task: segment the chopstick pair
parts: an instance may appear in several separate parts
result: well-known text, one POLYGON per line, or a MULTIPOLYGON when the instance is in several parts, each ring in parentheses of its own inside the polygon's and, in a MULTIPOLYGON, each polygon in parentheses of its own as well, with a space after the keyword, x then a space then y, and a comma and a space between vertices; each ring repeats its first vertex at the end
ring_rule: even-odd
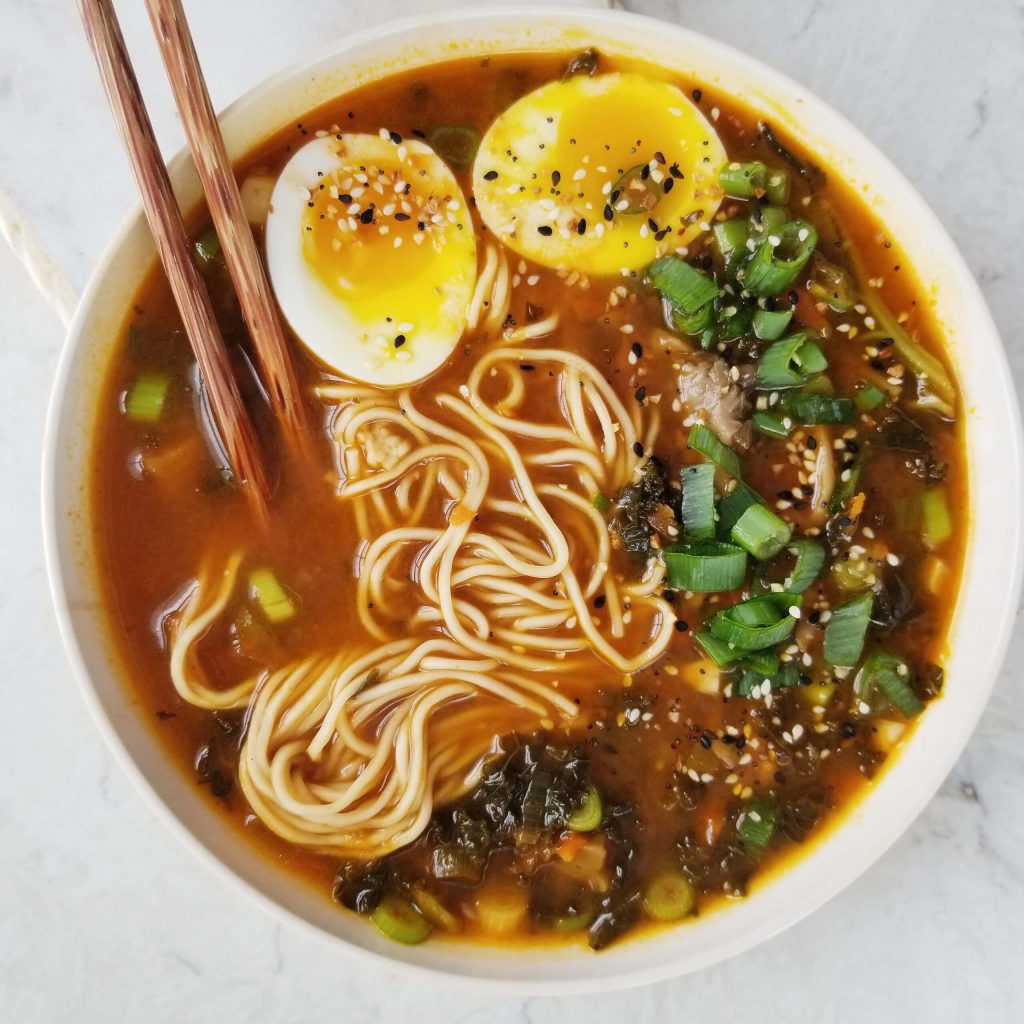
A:
MULTIPOLYGON (((212 413, 232 470, 260 514, 265 515, 270 486, 256 432, 242 399, 206 288, 193 260, 190 243, 131 63, 111 0, 79 0, 80 12, 118 128, 132 164, 149 225, 208 392, 212 413)), ((287 342, 244 210, 180 0, 147 0, 148 11, 220 242, 254 346, 270 400, 293 454, 305 455, 309 449, 305 410, 287 342)))

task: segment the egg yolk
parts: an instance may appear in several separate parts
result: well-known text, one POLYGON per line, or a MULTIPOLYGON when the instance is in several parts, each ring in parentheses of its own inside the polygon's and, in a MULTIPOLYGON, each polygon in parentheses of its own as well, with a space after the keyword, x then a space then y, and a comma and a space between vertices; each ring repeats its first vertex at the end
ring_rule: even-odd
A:
POLYGON ((392 323, 397 337, 401 323, 415 313, 417 331, 436 329, 446 314, 438 302, 445 279, 445 252, 452 232, 473 232, 461 201, 433 190, 427 161, 415 153, 393 163, 344 165, 323 176, 312 191, 302 220, 304 258, 319 278, 361 323, 392 323))

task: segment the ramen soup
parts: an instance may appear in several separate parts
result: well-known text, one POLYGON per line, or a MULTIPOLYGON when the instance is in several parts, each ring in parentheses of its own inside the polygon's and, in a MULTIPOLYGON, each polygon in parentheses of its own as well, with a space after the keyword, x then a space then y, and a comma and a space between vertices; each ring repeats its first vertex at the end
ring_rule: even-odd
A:
POLYGON ((173 759, 252 843, 394 940, 565 941, 601 949, 628 933, 694 917, 748 893, 864 794, 940 689, 967 521, 961 401, 927 302, 895 241, 838 173, 716 87, 590 51, 574 56, 513 55, 419 68, 350 93, 282 130, 239 166, 243 199, 265 258, 316 432, 312 467, 297 464, 280 443, 215 233, 197 219, 194 245, 276 482, 264 528, 226 466, 188 344, 162 275, 156 272, 138 295, 110 364, 93 445, 96 541, 115 642, 130 680, 173 759))

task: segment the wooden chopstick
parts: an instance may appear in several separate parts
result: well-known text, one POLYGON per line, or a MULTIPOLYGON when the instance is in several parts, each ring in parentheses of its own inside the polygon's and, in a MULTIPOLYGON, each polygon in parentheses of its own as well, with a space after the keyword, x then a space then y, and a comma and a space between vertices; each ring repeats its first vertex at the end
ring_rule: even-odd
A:
POLYGON ((241 396, 205 285, 193 261, 191 247, 112 4, 109 0, 79 0, 80 12, 118 128, 132 164, 150 228, 208 393, 213 416, 232 470, 263 519, 269 490, 256 432, 241 396))
POLYGON ((309 438, 306 414, 289 347, 243 205, 194 46, 181 0, 147 0, 148 11, 194 160, 202 182, 214 224, 253 342, 270 399, 293 453, 308 455, 309 438))

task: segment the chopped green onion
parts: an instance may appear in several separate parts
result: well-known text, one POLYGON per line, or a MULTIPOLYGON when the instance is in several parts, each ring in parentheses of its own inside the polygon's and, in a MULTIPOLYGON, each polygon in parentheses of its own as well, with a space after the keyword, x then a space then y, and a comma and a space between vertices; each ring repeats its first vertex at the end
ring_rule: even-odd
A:
POLYGON ((737 822, 737 831, 742 842, 749 853, 758 856, 764 851, 774 834, 776 819, 776 807, 774 799, 769 796, 757 796, 750 800, 737 822))
POLYGON ((711 462, 684 467, 681 474, 682 484, 681 517, 685 532, 688 537, 698 539, 711 539, 715 535, 714 486, 715 467, 711 462))
POLYGON ((258 603, 267 619, 274 624, 290 620, 296 614, 296 607, 291 598, 271 570, 264 568, 251 571, 249 578, 249 589, 251 597, 258 603))
POLYGON ((394 895, 386 895, 370 915, 371 922, 387 937, 398 942, 410 945, 419 943, 426 939, 432 929, 428 919, 412 904, 394 895))
POLYGON ((570 814, 566 820, 567 827, 576 832, 590 832, 596 830, 601 824, 604 813, 602 799, 596 787, 591 784, 588 788, 581 805, 570 814))
POLYGON ((789 183, 787 174, 784 170, 771 169, 761 162, 730 163, 719 174, 719 187, 728 195, 735 198, 746 199, 760 198, 765 195, 772 203, 785 203, 788 197, 789 183))
MULTIPOLYGON (((755 666, 752 654, 744 659, 740 666, 739 677, 734 683, 731 691, 733 696, 744 698, 751 696, 755 688, 767 682, 767 692, 773 692, 798 685, 800 681, 799 669, 794 662, 787 662, 779 669, 776 657, 775 669, 770 672, 762 672, 755 666)), ((774 651, 768 651, 771 655, 775 658, 774 651)))
POLYGON ((848 501, 856 494, 863 466, 864 454, 858 454, 854 459, 853 464, 841 474, 834 488, 828 504, 829 511, 833 513, 842 510, 848 501))
POLYGON ((699 645, 721 668, 746 657, 748 653, 714 637, 709 630, 702 630, 695 633, 694 637, 699 645))
POLYGON ((826 555, 823 545, 814 540, 802 539, 789 544, 789 550, 795 554, 795 562, 792 570, 783 585, 787 593, 802 593, 815 582, 824 566, 826 555))
POLYGON ((445 162, 457 168, 464 169, 472 165, 480 143, 480 135, 472 128, 462 125, 442 125, 434 129, 430 134, 428 140, 431 146, 445 162))
POLYGON ((612 506, 611 500, 604 494, 597 492, 592 499, 592 507, 599 512, 603 514, 607 513, 612 506))
POLYGON ((760 244, 745 265, 742 279, 744 288, 756 295, 765 297, 774 295, 790 287, 807 263, 817 243, 817 232, 811 224, 798 219, 789 222, 768 234, 760 244))
POLYGON ((773 412, 758 410, 753 413, 752 420, 754 426, 760 433, 771 438, 782 439, 788 437, 791 431, 791 421, 773 412))
POLYGON ((875 595, 870 590, 859 595, 840 607, 834 609, 825 630, 823 652, 824 658, 829 664, 847 667, 855 665, 861 657, 870 620, 875 595))
POLYGON ((779 670, 779 661, 778 656, 774 649, 769 648, 758 651, 749 652, 743 659, 743 666, 748 668, 754 672, 767 677, 774 675, 779 670))
POLYGON ((763 561, 774 557, 790 541, 792 534, 792 527, 764 505, 756 503, 748 508, 733 527, 731 533, 732 540, 745 549, 757 559, 763 561))
POLYGON ((702 271, 695 268, 678 257, 670 255, 654 260, 648 268, 647 275, 653 286, 677 309, 686 314, 694 314, 709 302, 718 297, 718 284, 702 271))
POLYGON ((750 333, 755 307, 749 304, 741 303, 734 301, 723 305, 719 312, 717 328, 717 336, 719 340, 726 341, 744 337, 750 333))
POLYGON ((214 261, 221 253, 221 244, 215 230, 211 227, 200 236, 194 243, 195 256, 200 263, 206 265, 214 261))
MULTIPOLYGON (((677 308, 666 299, 665 301, 668 311, 668 318, 672 327, 681 333, 693 336, 702 335, 714 326, 715 318, 715 301, 708 302, 693 313, 687 313, 677 308)), ((706 348, 710 345, 705 346, 702 339, 702 346, 706 348)))
POLYGON ((936 487, 925 490, 921 498, 921 507, 923 522, 922 534, 925 545, 931 550, 938 548, 952 536, 953 525, 944 487, 936 487))
POLYGON ((696 896, 694 888, 688 879, 674 871, 666 871, 655 875, 648 884, 643 896, 643 907, 648 916, 660 921, 675 921, 687 916, 693 909, 696 896))
POLYGON ((738 480, 732 490, 718 501, 718 525, 719 537, 726 540, 730 539, 732 529, 749 507, 755 504, 763 503, 761 497, 749 487, 738 480))
POLYGON ((412 895, 416 908, 434 925, 449 933, 456 933, 459 929, 459 924, 457 919, 437 897, 423 886, 418 884, 412 888, 412 895))
POLYGON ((909 684, 910 671, 906 662, 901 658, 885 653, 877 653, 869 658, 854 679, 854 693, 863 701, 873 708, 877 706, 879 695, 891 706, 908 718, 914 717, 923 710, 924 705, 909 684))
POLYGON ((162 414, 170 384, 170 378, 161 374, 142 373, 133 383, 125 394, 123 405, 125 415, 130 419, 137 422, 150 423, 156 422, 162 414))
POLYGON ((820 335, 809 331, 803 331, 774 342, 762 355, 758 364, 756 374, 759 388, 769 390, 796 387, 806 382, 809 377, 826 369, 828 365, 826 358, 819 347, 812 339, 820 339, 820 335))
POLYGON ((697 422, 692 426, 688 440, 688 446, 706 457, 713 463, 731 476, 739 478, 741 470, 740 458, 737 453, 720 440, 712 430, 702 423, 697 422))
POLYGON ((650 174, 648 165, 642 163, 627 169, 614 184, 608 202, 615 214, 633 215, 650 213, 664 194, 663 189, 658 187, 650 174))
POLYGON ((593 913, 587 909, 575 913, 571 912, 556 918, 552 921, 552 927, 555 931, 565 934, 581 930, 589 926, 593 919, 593 913))
POLYGON ((782 400, 782 405, 795 421, 803 425, 839 425, 852 423, 854 419, 854 406, 850 399, 833 397, 805 391, 787 393, 782 400))
POLYGON ((790 323, 793 313, 791 309, 771 310, 758 308, 754 313, 752 324, 755 336, 761 340, 774 341, 780 338, 790 323))
POLYGON ((730 544, 713 541, 696 540, 666 547, 663 551, 667 582, 670 587, 697 593, 714 593, 732 590, 741 587, 746 577, 747 553, 741 548, 730 544))
POLYGON ((774 646, 789 637, 795 627, 796 620, 787 607, 780 607, 780 603, 766 595, 748 600, 717 612, 712 618, 709 626, 712 636, 744 652, 755 651, 774 646))
POLYGON ((868 384, 854 395, 854 402, 860 412, 868 412, 872 411, 884 402, 887 397, 886 393, 874 385, 868 384))
POLYGON ((810 295, 814 301, 823 303, 836 312, 846 312, 854 306, 857 301, 856 291, 852 278, 845 270, 827 261, 818 252, 812 262, 807 287, 810 295))
POLYGON ((715 242, 728 272, 732 272, 739 263, 748 256, 747 241, 750 235, 750 228, 748 222, 740 217, 716 223, 713 229, 715 242))

